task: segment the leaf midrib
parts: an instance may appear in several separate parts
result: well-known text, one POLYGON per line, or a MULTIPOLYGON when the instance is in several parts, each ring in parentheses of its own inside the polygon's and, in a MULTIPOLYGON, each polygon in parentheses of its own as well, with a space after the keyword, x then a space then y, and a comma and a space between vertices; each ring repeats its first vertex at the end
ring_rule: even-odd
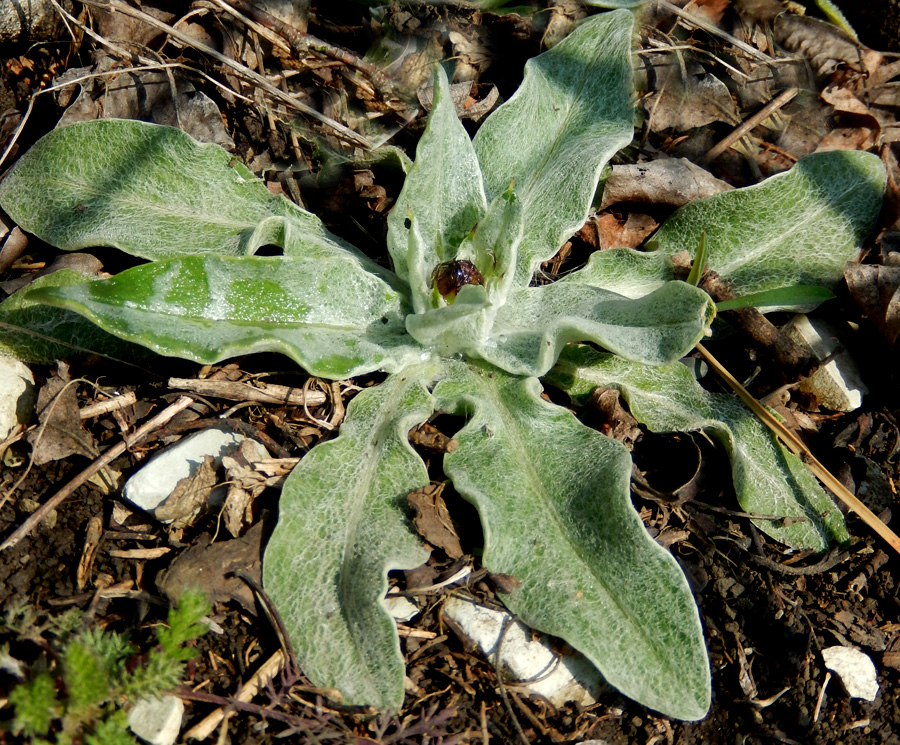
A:
MULTIPOLYGON (((643 639, 655 658, 670 671, 670 678, 676 671, 664 657, 659 656, 651 634, 645 631, 640 623, 636 623, 633 614, 622 606, 618 596, 610 590, 608 582, 594 571, 593 565, 584 558, 584 553, 578 544, 573 541, 571 535, 553 502, 549 497, 545 484, 538 474, 529 458, 523 458, 518 461, 524 464, 530 482, 539 486, 536 492, 545 508, 545 513, 549 513, 557 529, 557 533, 562 536, 573 555, 577 557, 590 576, 594 578, 612 604, 628 622, 639 638, 643 639)), ((505 414, 509 407, 503 405, 498 386, 482 384, 480 387, 485 391, 494 404, 494 408, 500 411, 500 417, 508 431, 514 447, 513 452, 524 454, 528 452, 525 441, 520 435, 516 420, 505 414)), ((539 406, 539 402, 532 402, 539 406)))

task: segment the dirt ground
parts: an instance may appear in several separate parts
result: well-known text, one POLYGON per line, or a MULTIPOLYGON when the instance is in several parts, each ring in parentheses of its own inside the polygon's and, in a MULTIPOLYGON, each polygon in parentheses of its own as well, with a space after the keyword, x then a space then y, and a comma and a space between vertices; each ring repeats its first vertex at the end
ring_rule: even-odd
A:
MULTIPOLYGON (((633 501, 647 527, 682 563, 700 607, 712 663, 713 706, 706 720, 689 724, 664 718, 608 689, 593 706, 556 708, 501 681, 492 661, 465 646, 442 617, 442 604, 451 591, 498 603, 495 584, 478 566, 464 583, 413 598, 421 614, 400 627, 410 689, 402 712, 389 717, 337 707, 290 666, 248 703, 235 700, 240 686, 280 648, 277 635, 241 579, 216 577, 213 619, 220 629, 202 637, 180 694, 188 704, 185 731, 221 706, 229 715, 209 736, 236 743, 582 743, 661 745, 900 743, 900 612, 897 556, 852 514, 847 517, 852 542, 824 556, 793 554, 757 533, 738 506, 727 476, 707 479, 696 497, 680 503, 665 484, 653 500, 636 488, 633 501), (834 676, 827 684, 821 649, 836 645, 857 646, 875 662, 880 692, 873 702, 850 698, 834 676)), ((308 14, 309 33, 341 49, 282 48, 211 5, 141 3, 143 10, 191 35, 176 43, 144 21, 74 3, 73 18, 117 45, 112 48, 71 25, 51 40, 0 44, 0 153, 9 148, 0 175, 74 104, 71 90, 33 97, 66 72, 87 66, 92 74, 122 65, 121 46, 190 68, 179 72, 178 95, 206 94, 223 116, 209 138, 230 137, 236 154, 275 189, 301 201, 335 232, 382 259, 386 215, 403 179, 389 163, 366 163, 347 137, 280 105, 269 91, 253 91, 245 78, 190 46, 204 42, 243 63, 291 72, 290 85, 307 91, 309 104, 372 141, 387 136, 411 155, 426 115, 413 94, 434 57, 455 55, 474 87, 465 94, 467 108, 516 90, 524 63, 586 12, 578 3, 542 3, 538 13, 501 15, 450 6, 387 6, 380 16, 355 3, 315 4, 308 14), (359 55, 387 36, 414 40, 415 50, 384 79, 365 67, 359 55)), ((703 161, 703 155, 788 84, 809 92, 784 106, 794 129, 751 128, 744 151, 729 149, 705 166, 717 177, 739 187, 786 168, 829 136, 884 156, 894 178, 878 228, 864 248, 869 264, 899 245, 896 124, 898 101, 859 94, 860 79, 873 80, 897 60, 856 45, 855 60, 820 26, 803 27, 804 44, 788 45, 767 13, 725 1, 698 3, 710 23, 778 56, 794 55, 800 62, 767 67, 738 54, 722 36, 687 27, 661 9, 644 18, 639 40, 645 51, 680 42, 688 78, 676 81, 651 53, 637 55, 641 121, 630 157, 652 158, 661 153, 703 161), (734 113, 708 117, 696 112, 721 105, 699 99, 698 69, 721 80, 734 113), (854 92, 863 109, 842 108, 817 95, 836 88, 854 92), (752 85, 729 77, 724 62, 743 69, 752 85)), ((164 618, 178 558, 213 541, 225 544, 227 571, 259 576, 259 554, 277 509, 278 489, 266 489, 253 505, 253 528, 229 543, 214 512, 177 531, 123 509, 112 494, 90 482, 80 487, 18 544, 0 553, 0 609, 24 602, 48 615, 76 606, 102 627, 130 633, 138 647, 154 644, 153 625, 164 618), (93 564, 80 572, 92 519, 102 527, 93 564)), ((870 390, 857 412, 836 415, 798 397, 787 404, 815 427, 805 433, 816 456, 887 523, 896 509, 900 443, 897 353, 874 310, 862 311, 846 287, 821 315, 860 325, 852 354, 870 390)), ((128 477, 157 449, 216 420, 225 411, 229 425, 289 458, 334 435, 320 424, 334 414, 334 401, 312 408, 203 398, 136 449, 112 461, 110 468, 128 477)), ((69 361, 79 408, 117 392, 134 391, 138 404, 82 422, 87 436, 104 452, 128 429, 178 397, 165 383, 171 377, 198 378, 200 366, 179 361, 127 364, 77 356, 69 361)), ((29 466, 30 446, 23 440, 7 448, 0 471, 0 538, 4 538, 95 457, 87 451, 29 466)), ((638 246, 672 208, 627 203, 602 210, 547 269, 552 274, 571 269, 612 236, 638 246)), ((785 381, 751 337, 737 334, 709 345, 730 370, 760 399, 785 381)), ((264 374, 268 382, 303 387, 307 377, 283 358, 260 354, 201 371, 206 378, 236 380, 264 374)), ((114 98, 111 76, 92 78, 79 115, 91 119, 103 105, 146 119, 165 107, 165 98, 114 98)), ((635 457, 649 479, 662 472, 668 485, 682 483, 670 436, 646 435, 635 445, 635 457)), ((33 238, 15 262, 3 266, 2 282, 19 280, 54 262, 57 251, 33 238)), ((477 554, 481 535, 475 511, 449 489, 443 494, 469 557, 477 554)), ((425 573, 434 579, 458 566, 436 550, 425 573)), ((25 659, 41 652, 7 632, 0 640, 25 659)), ((32 366, 39 388, 64 373, 50 364, 32 366)), ((91 251, 111 273, 125 265, 115 251, 91 251)), ((399 573, 390 580, 400 588, 422 583, 422 574, 399 573)), ((722 473, 724 454, 704 449, 710 473, 722 473)), ((438 479, 441 454, 418 446, 438 479)), ((603 427, 599 411, 577 411, 585 423, 603 427)), ((270 33, 290 42, 288 29, 272 21, 270 33)), ((0 669, 0 701, 14 679, 0 669)), ((438 419, 436 427, 452 433, 457 423, 438 419)), ((882 81, 885 91, 897 90, 893 74, 882 81)), ((356 389, 340 389, 345 404, 356 389)))

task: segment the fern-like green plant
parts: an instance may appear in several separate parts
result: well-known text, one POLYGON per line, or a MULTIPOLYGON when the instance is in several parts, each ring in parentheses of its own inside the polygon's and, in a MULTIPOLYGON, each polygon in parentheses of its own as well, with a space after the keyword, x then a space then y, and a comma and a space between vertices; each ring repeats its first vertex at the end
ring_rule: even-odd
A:
POLYGON ((166 625, 157 629, 158 647, 150 651, 146 663, 131 669, 125 664, 137 651, 125 636, 94 627, 76 632, 71 625, 76 613, 68 612, 63 623, 52 619, 36 625, 25 636, 21 623, 23 618, 37 619, 35 614, 19 607, 7 612, 3 624, 4 630, 22 638, 49 637, 49 647, 53 654, 40 658, 29 676, 10 691, 9 702, 15 713, 10 727, 13 734, 26 737, 33 743, 56 743, 60 745, 81 742, 91 745, 124 745, 136 742, 127 730, 127 717, 121 703, 162 694, 176 687, 183 677, 184 662, 195 656, 196 650, 185 645, 205 632, 205 627, 199 621, 208 611, 208 604, 201 592, 189 591, 183 595, 178 607, 170 610, 166 625), (57 676, 63 684, 57 687, 57 676))

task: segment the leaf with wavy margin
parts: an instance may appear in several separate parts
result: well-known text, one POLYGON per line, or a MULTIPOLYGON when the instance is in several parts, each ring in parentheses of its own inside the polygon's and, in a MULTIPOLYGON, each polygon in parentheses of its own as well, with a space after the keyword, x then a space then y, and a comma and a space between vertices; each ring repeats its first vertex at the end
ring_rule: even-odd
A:
POLYGON ((266 548, 263 583, 285 623, 302 670, 316 686, 341 690, 344 704, 398 709, 403 702, 405 669, 395 623, 384 606, 388 570, 413 568, 424 562, 428 554, 410 528, 406 514, 406 494, 430 483, 425 465, 409 444, 408 431, 431 415, 434 403, 425 386, 436 371, 433 366, 420 365, 391 376, 380 386, 360 392, 350 404, 338 438, 317 446, 299 462, 285 482, 279 503, 279 522, 266 548))
POLYGON ((562 42, 526 63, 523 82, 514 95, 486 119, 473 140, 484 177, 487 197, 490 201, 514 183, 514 189, 522 203, 525 225, 515 276, 518 286, 527 286, 540 263, 552 257, 562 245, 586 221, 602 170, 613 155, 631 141, 633 134, 633 94, 631 54, 633 14, 624 10, 589 17, 562 42))
POLYGON ((396 370, 417 359, 422 350, 406 332, 404 322, 409 309, 405 299, 381 279, 367 272, 350 254, 328 258, 195 256, 137 266, 112 278, 63 287, 47 287, 30 291, 25 298, 80 313, 111 334, 143 345, 159 353, 210 364, 232 356, 267 351, 281 352, 295 360, 312 374, 338 379, 376 370, 396 370))
POLYGON ((703 430, 722 444, 731 462, 734 485, 738 501, 744 511, 758 515, 777 516, 782 519, 753 518, 754 524, 773 538, 793 547, 823 551, 834 542, 846 542, 849 538, 841 512, 798 457, 786 450, 750 410, 735 396, 707 392, 694 379, 687 367, 678 363, 658 368, 651 368, 575 344, 565 350, 556 366, 547 377, 548 382, 564 390, 577 402, 584 403, 596 387, 618 388, 628 402, 633 416, 656 432, 703 430))
POLYGON ((629 359, 655 365, 674 361, 688 353, 701 338, 714 317, 714 306, 707 294, 683 282, 670 282, 643 298, 631 299, 591 286, 571 282, 514 290, 497 313, 488 343, 471 352, 512 374, 541 376, 551 368, 565 345, 573 341, 592 341, 629 359))
POLYGON ((676 211, 647 243, 647 247, 671 255, 685 249, 694 254, 704 231, 709 248, 708 267, 730 281, 738 295, 801 284, 821 285, 833 288, 841 280, 845 264, 856 255, 864 239, 874 227, 881 205, 886 182, 886 171, 880 158, 870 153, 851 151, 833 151, 809 155, 799 160, 790 171, 771 177, 756 185, 719 194, 687 204, 676 211))
POLYGON ((26 299, 27 292, 40 288, 70 286, 84 284, 90 278, 80 273, 66 268, 36 279, 29 285, 4 300, 0 305, 0 354, 11 355, 25 362, 49 364, 59 360, 94 354, 129 363, 145 363, 157 357, 149 349, 125 341, 104 331, 81 315, 26 299))
POLYGON ((481 170, 469 136, 459 119, 449 91, 449 85, 443 69, 437 65, 435 75, 435 89, 434 104, 424 133, 417 146, 414 164, 407 176, 400 194, 388 217, 388 246, 396 273, 409 283, 413 293, 430 293, 431 271, 440 263, 454 259, 461 244, 487 210, 481 170), (410 244, 408 235, 410 214, 416 218, 425 253, 421 262, 425 276, 410 276, 407 255, 410 244))
POLYGON ((275 195, 243 165, 217 145, 199 143, 179 129, 129 120, 107 119, 74 124, 54 130, 42 138, 21 157, 0 184, 0 204, 23 229, 66 251, 96 246, 112 246, 139 257, 153 260, 198 254, 242 255, 254 253, 261 245, 274 244, 291 253, 327 255, 356 249, 329 233, 316 216, 275 195))
POLYGON ((468 423, 456 436, 460 448, 445 456, 444 469, 458 491, 479 509, 485 540, 483 563, 491 572, 511 575, 517 584, 502 600, 526 625, 560 637, 585 655, 617 689, 647 706, 677 718, 693 720, 704 717, 710 704, 710 672, 699 615, 684 575, 671 555, 651 539, 630 502, 631 460, 624 446, 581 424, 568 410, 543 400, 538 380, 517 378, 486 368, 454 363, 449 376, 435 387, 434 395, 440 409, 469 417, 468 423))

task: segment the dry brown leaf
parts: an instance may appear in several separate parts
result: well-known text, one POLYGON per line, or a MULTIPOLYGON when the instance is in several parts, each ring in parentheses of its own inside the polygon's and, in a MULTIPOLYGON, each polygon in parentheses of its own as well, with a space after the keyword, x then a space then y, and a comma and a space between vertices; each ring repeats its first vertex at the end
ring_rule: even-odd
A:
POLYGON ((243 537, 211 544, 211 536, 204 532, 192 547, 173 560, 168 571, 162 573, 157 581, 157 588, 175 605, 185 590, 195 588, 203 592, 211 603, 225 602, 236 599, 248 612, 255 613, 255 600, 253 592, 246 582, 234 575, 245 574, 257 583, 261 582, 261 559, 262 523, 257 523, 243 537))
POLYGON ((655 94, 644 99, 643 104, 646 109, 651 130, 660 131, 670 129, 680 132, 702 127, 716 121, 737 125, 742 121, 730 92, 724 83, 697 63, 684 63, 675 53, 655 57, 652 64, 656 79, 654 87, 655 94))
POLYGON ((656 230, 658 223, 652 216, 640 213, 631 213, 623 220, 615 214, 610 212, 605 212, 592 217, 581 230, 578 235, 589 244, 599 249, 620 248, 624 247, 635 248, 643 243, 646 238, 656 230))
POLYGON ((413 519, 413 524, 416 529, 425 540, 434 546, 443 549, 449 558, 454 559, 460 558, 463 554, 458 535, 441 494, 444 488, 444 484, 431 484, 407 495, 408 502, 414 514, 413 519))
POLYGON ((147 70, 112 76, 104 74, 114 70, 119 63, 111 57, 102 57, 98 63, 89 68, 72 69, 60 78, 60 82, 94 73, 96 77, 80 83, 81 89, 76 101, 68 107, 58 126, 101 118, 136 119, 181 128, 200 142, 213 142, 228 150, 234 150, 234 143, 224 126, 224 122, 215 102, 181 75, 170 71, 147 70))
POLYGON ((775 40, 789 51, 800 54, 808 58, 812 66, 820 76, 828 76, 842 64, 859 72, 863 72, 862 48, 841 29, 830 23, 806 16, 783 14, 774 19, 775 40))
POLYGON ((190 525, 209 508, 209 498, 217 482, 215 460, 214 456, 206 456, 192 475, 180 480, 173 491, 165 501, 154 510, 154 517, 165 522, 171 521, 171 529, 179 529, 190 525))
POLYGON ((613 166, 611 174, 604 187, 601 205, 601 210, 620 202, 663 204, 678 207, 698 199, 709 197, 732 188, 729 184, 717 178, 701 167, 684 158, 659 158, 643 163, 613 166))
POLYGON ((731 3, 731 0, 695 0, 694 5, 694 10, 698 11, 713 23, 718 24, 721 20, 724 13, 731 3))
POLYGON ((56 376, 50 378, 39 391, 36 409, 40 426, 28 433, 27 439, 32 446, 32 457, 35 465, 42 465, 52 461, 63 460, 73 455, 95 458, 99 455, 93 436, 83 428, 79 414, 76 387, 68 384, 70 380, 68 365, 59 362, 56 376))

